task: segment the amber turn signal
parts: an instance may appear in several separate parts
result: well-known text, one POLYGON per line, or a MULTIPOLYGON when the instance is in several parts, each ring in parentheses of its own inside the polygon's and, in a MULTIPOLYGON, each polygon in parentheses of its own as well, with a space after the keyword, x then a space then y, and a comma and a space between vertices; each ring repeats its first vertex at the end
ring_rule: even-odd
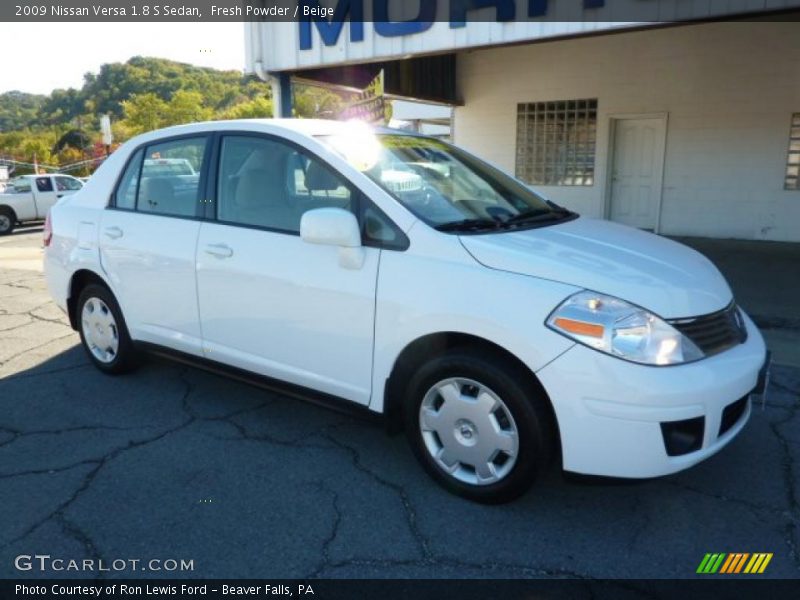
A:
POLYGON ((603 337, 604 331, 604 327, 601 325, 565 318, 561 317, 557 317, 554 322, 555 326, 569 333, 599 338, 603 337))

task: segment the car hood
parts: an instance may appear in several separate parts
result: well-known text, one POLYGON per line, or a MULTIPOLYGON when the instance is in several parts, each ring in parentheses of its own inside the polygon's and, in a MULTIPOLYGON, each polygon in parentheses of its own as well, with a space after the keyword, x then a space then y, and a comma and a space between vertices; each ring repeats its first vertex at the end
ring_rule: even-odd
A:
POLYGON ((722 309, 731 302, 732 294, 726 281, 714 265, 701 254, 681 244, 653 234, 607 221, 585 218, 579 218, 565 223, 533 229, 481 235, 460 236, 461 243, 477 261, 490 268, 556 281, 618 297, 638 305, 664 318, 680 318, 702 315, 722 309))

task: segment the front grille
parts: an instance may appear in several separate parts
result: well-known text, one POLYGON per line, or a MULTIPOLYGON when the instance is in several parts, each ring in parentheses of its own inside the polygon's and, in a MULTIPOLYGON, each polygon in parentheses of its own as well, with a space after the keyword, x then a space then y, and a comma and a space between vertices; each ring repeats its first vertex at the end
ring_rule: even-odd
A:
POLYGON ((745 341, 747 337, 746 330, 737 306, 732 302, 728 307, 720 311, 706 315, 692 318, 668 320, 669 323, 698 346, 707 356, 719 353, 745 341))
POLYGON ((748 395, 726 406, 723 411, 718 435, 721 436, 733 427, 741 418, 746 411, 749 400, 749 395, 748 395))

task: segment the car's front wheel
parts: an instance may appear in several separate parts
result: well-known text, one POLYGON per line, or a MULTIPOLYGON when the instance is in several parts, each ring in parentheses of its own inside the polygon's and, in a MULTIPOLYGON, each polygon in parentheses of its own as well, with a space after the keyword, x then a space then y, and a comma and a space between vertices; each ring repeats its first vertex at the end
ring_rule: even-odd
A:
POLYGON ((425 364, 409 382, 404 412, 406 431, 415 454, 431 476, 447 489, 471 500, 486 503, 499 503, 513 500, 524 493, 549 461, 554 437, 554 426, 540 389, 531 383, 530 374, 489 353, 466 349, 452 351, 425 364))
POLYGON ((79 297, 76 310, 78 327, 82 343, 92 362, 102 371, 111 374, 127 372, 136 366, 136 351, 128 333, 119 305, 113 295, 106 287, 96 284, 90 284, 84 288, 79 297))

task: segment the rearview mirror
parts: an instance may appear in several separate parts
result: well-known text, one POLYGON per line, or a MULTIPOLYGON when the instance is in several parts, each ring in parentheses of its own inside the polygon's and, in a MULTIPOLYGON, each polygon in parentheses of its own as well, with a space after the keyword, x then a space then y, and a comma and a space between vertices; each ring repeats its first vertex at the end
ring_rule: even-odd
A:
POLYGON ((360 227, 357 219, 352 213, 340 208, 319 208, 305 212, 302 216, 300 224, 300 235, 302 240, 309 243, 339 247, 339 262, 341 266, 351 269, 358 269, 363 265, 364 257, 364 250, 362 246, 360 227))

